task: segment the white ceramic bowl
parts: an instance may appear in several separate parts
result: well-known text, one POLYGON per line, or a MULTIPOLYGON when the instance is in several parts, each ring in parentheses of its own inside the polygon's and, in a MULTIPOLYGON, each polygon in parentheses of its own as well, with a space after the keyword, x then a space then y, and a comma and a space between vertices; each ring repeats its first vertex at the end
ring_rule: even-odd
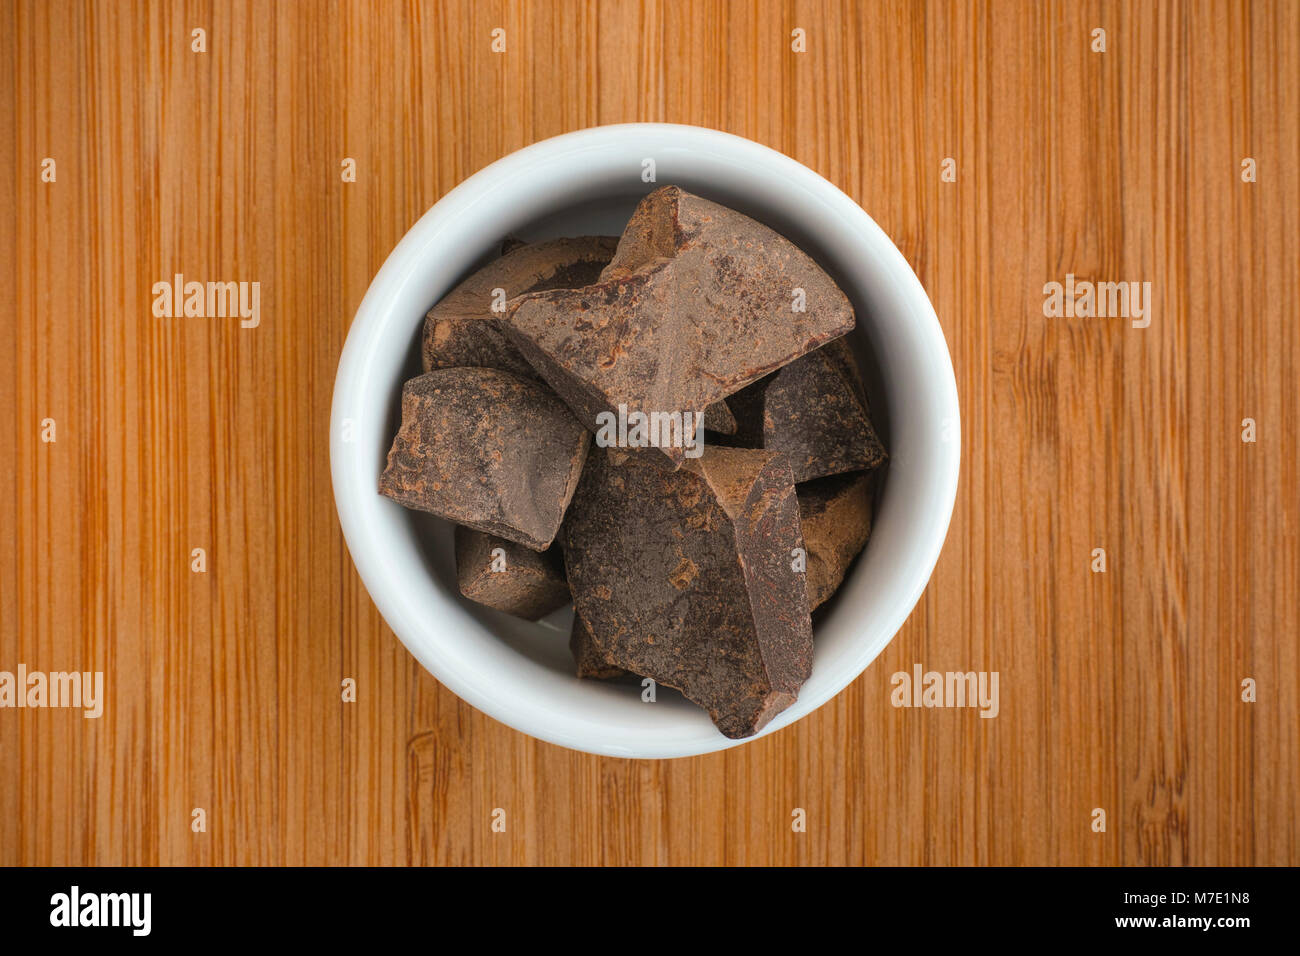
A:
POLYGON ((400 387, 405 379, 419 373, 419 339, 425 311, 473 268, 492 257, 507 233, 534 240, 558 235, 619 234, 639 197, 663 184, 675 184, 749 214, 801 245, 835 277, 857 309, 858 326, 852 334, 890 459, 868 547, 815 629, 815 665, 795 704, 773 720, 760 736, 777 732, 822 705, 857 677, 892 639, 921 595, 942 548, 955 498, 960 458, 959 408, 953 370, 943 334, 927 295, 902 255, 870 217, 834 185, 785 155, 742 138, 698 127, 631 123, 579 131, 528 146, 483 169, 446 195, 409 230, 375 277, 350 328, 336 377, 331 422, 331 467, 338 514, 355 566, 386 622, 426 669, 465 701, 518 730, 566 747, 620 757, 670 758, 716 751, 743 743, 722 737, 702 710, 663 688, 654 704, 642 702, 638 684, 577 680, 568 649, 568 608, 535 625, 474 605, 457 594, 449 524, 407 510, 378 494, 376 485, 397 425, 400 387), (641 181, 646 159, 654 159, 656 182, 641 181))

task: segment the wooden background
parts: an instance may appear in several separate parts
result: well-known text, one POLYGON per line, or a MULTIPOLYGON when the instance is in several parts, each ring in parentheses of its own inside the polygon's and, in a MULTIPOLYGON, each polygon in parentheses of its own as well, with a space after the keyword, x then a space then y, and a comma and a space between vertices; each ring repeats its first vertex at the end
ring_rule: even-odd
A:
POLYGON ((0 345, 0 670, 105 670, 109 700, 99 721, 65 710, 0 710, 0 864, 499 863, 1297 864, 1300 777, 1300 481, 1300 278, 1300 3, 1142 3, 35 3, 0 3, 0 284, 7 294, 0 345), (723 755, 658 763, 596 758, 537 742, 472 711, 422 671, 381 621, 352 567, 333 511, 327 433, 333 375, 348 325, 372 275, 414 219, 465 177, 511 150, 570 129, 639 119, 701 124, 753 138, 801 160, 857 199, 896 241, 931 294, 950 344, 963 406, 964 467, 949 539, 924 599, 884 655, 839 698, 793 727, 723 755), (261 281, 263 321, 152 318, 150 285, 179 271, 188 278, 261 281), (917 662, 932 670, 998 670, 1002 713, 892 708, 890 675, 917 662), (1153 283, 1153 322, 1144 330, 1117 319, 1044 319, 1042 286, 1065 277, 1153 283), (190 571, 193 547, 208 549, 208 572, 190 571), (357 679, 358 701, 340 702, 342 678, 357 679), (207 30, 207 53, 190 52, 192 28, 207 30), (494 807, 507 809, 507 833, 490 832, 494 807), (807 810, 807 833, 791 832, 792 808, 807 810), (1239 700, 1244 677, 1258 682, 1257 703, 1239 700), (342 158, 356 158, 357 182, 341 182, 342 158), (1258 182, 1241 181, 1242 158, 1257 160, 1258 182), (207 832, 190 831, 193 807, 207 810, 207 832), (1107 549, 1107 573, 1090 572, 1095 547, 1107 549), (957 182, 940 181, 943 158, 956 159, 957 182), (507 53, 489 50, 496 26, 506 29, 507 53), (56 159, 57 181, 41 182, 42 158, 56 159), (806 30, 807 53, 791 52, 793 28, 806 30), (1257 421, 1258 442, 1242 443, 1244 417, 1257 421), (1093 28, 1107 30, 1107 51, 1091 52, 1093 28), (41 442, 42 419, 56 420, 57 442, 41 442), (1092 831, 1093 808, 1106 809, 1107 831, 1092 831))

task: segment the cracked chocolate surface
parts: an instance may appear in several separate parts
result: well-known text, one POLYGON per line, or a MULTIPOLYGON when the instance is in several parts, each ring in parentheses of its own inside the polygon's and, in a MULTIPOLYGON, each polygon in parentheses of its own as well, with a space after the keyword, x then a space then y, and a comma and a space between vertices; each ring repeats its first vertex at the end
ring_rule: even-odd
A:
POLYGON ((406 382, 402 397, 402 421, 378 485, 381 493, 402 504, 542 551, 550 546, 578 482, 591 436, 545 386, 497 369, 452 368, 432 371, 406 382))
MULTIPOLYGON (((616 412, 620 404, 645 414, 699 411, 796 358, 849 331, 855 323, 852 307, 830 277, 807 255, 773 230, 743 215, 669 185, 643 198, 627 227, 612 260, 593 286, 529 293, 511 301, 503 330, 527 361, 556 390, 586 427, 596 431, 599 412, 616 412), (792 309, 795 289, 803 289, 804 312, 792 309)), ((661 448, 676 467, 685 458, 680 447, 661 448)))
POLYGON ((562 531, 567 573, 577 609, 604 661, 677 689, 708 711, 721 732, 730 737, 751 736, 794 701, 811 668, 812 636, 805 577, 791 566, 793 550, 802 544, 794 482, 783 456, 761 450, 713 448, 675 472, 650 459, 656 452, 594 448, 562 531))
POLYGON ((471 275, 440 300, 426 315, 422 345, 423 371, 453 367, 486 367, 509 371, 526 378, 539 378, 536 372, 509 341, 502 327, 504 311, 494 311, 494 305, 504 306, 507 300, 528 292, 586 286, 595 281, 614 253, 618 238, 592 236, 527 243, 511 238, 502 243, 503 255, 471 275), (494 294, 496 289, 502 289, 501 297, 494 294))
POLYGON ((527 620, 538 620, 570 602, 571 596, 564 573, 562 554, 554 545, 543 553, 501 537, 458 525, 455 530, 455 548, 458 586, 462 595, 475 602, 527 620))

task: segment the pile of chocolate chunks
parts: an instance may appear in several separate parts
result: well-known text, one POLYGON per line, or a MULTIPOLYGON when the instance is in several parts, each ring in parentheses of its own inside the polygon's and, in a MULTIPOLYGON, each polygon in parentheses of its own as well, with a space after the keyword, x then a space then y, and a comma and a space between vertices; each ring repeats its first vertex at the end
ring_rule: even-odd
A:
POLYGON ((573 601, 575 613, 570 643, 579 677, 605 679, 635 675, 678 690, 707 711, 719 730, 731 739, 752 736, 795 700, 813 665, 812 611, 831 597, 870 534, 873 473, 887 457, 873 427, 857 365, 843 337, 856 323, 848 298, 809 256, 773 230, 730 209, 668 185, 642 199, 621 237, 565 238, 529 244, 507 240, 502 256, 469 277, 435 305, 426 317, 422 354, 424 373, 403 386, 401 423, 380 481, 380 492, 403 505, 454 521, 459 590, 473 601, 534 621, 573 601))

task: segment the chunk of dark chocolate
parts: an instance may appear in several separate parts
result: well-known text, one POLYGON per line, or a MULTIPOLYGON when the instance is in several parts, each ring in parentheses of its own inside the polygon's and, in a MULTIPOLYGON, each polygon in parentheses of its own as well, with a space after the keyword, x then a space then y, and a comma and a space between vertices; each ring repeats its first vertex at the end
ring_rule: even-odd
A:
MULTIPOLYGON (((855 322, 852 307, 830 277, 806 254, 770 228, 731 210, 669 185, 649 195, 638 206, 619 243, 618 251, 596 284, 581 288, 533 292, 510 301, 504 329, 511 340, 589 429, 596 431, 600 412, 616 413, 622 404, 629 413, 669 415, 701 410, 797 357, 849 331, 855 322)), ((660 448, 678 466, 685 456, 681 447, 660 448)))
POLYGON ((570 602, 570 594, 564 574, 562 555, 556 545, 542 553, 501 537, 458 525, 455 530, 455 544, 458 584, 461 594, 472 601, 529 620, 537 620, 570 602))
POLYGON ((726 435, 733 435, 737 428, 737 422, 730 408, 725 400, 720 400, 708 406, 704 411, 704 428, 708 431, 726 435))
POLYGON ((423 334, 422 357, 424 371, 452 367, 487 367, 509 371, 529 379, 539 376, 506 338, 501 326, 507 300, 523 293, 588 285, 595 281, 612 256, 617 243, 616 237, 577 237, 527 243, 511 238, 502 243, 503 256, 480 269, 453 289, 427 313, 423 334))
POLYGON ((545 385, 499 370, 480 368, 437 369, 406 382, 402 395, 402 421, 378 485, 381 493, 406 506, 433 513, 449 520, 541 550, 549 548, 576 487, 591 437, 545 385))
POLYGON ((676 471, 666 470, 653 450, 593 449, 562 530, 567 572, 577 612, 590 628, 591 642, 605 662, 678 689, 707 710, 721 732, 733 739, 753 735, 794 701, 811 668, 812 640, 805 576, 791 566, 795 548, 801 545, 798 505, 789 466, 781 455, 769 451, 712 447, 676 471))
POLYGON ((853 355, 843 338, 830 343, 798 359, 727 398, 738 422, 735 434, 724 443, 750 447, 760 447, 785 453, 797 483, 846 471, 872 469, 887 457, 871 422, 865 394, 853 355))
POLYGON ((806 557, 807 592, 811 609, 818 607, 834 594, 842 582, 848 568, 867 543, 871 528, 873 475, 865 471, 824 477, 796 486, 806 557))
POLYGON ((590 630, 579 614, 575 611, 570 640, 570 649, 575 661, 577 677, 588 679, 613 679, 629 676, 630 672, 608 662, 604 654, 595 644, 590 630))

